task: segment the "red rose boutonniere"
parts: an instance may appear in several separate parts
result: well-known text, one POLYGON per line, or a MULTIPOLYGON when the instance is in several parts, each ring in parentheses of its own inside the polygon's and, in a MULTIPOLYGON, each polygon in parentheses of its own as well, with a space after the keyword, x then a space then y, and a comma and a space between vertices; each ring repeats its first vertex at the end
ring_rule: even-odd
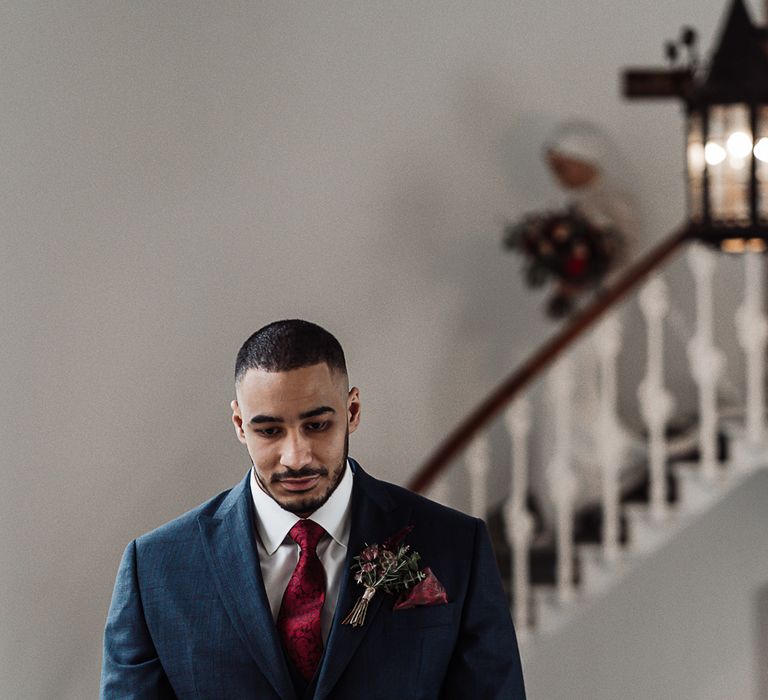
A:
POLYGON ((352 568, 355 582, 365 587, 364 593, 358 600, 350 613, 341 623, 360 627, 364 622, 369 602, 379 589, 389 594, 401 593, 394 607, 397 611, 417 605, 430 605, 447 602, 445 590, 429 568, 419 569, 420 554, 401 543, 405 536, 412 530, 414 526, 408 526, 386 540, 382 545, 376 544, 367 545, 355 559, 352 568))

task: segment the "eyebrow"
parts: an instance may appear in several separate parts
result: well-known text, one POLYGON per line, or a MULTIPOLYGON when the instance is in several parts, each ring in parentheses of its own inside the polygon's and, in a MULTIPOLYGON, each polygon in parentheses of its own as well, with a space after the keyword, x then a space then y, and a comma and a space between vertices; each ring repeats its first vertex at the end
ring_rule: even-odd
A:
MULTIPOLYGON (((309 418, 314 417, 328 413, 336 413, 335 409, 329 406, 321 406, 299 414, 299 419, 302 420, 309 418)), ((262 414, 257 414, 251 418, 249 422, 250 424, 273 423, 281 423, 285 420, 281 417, 262 414)))

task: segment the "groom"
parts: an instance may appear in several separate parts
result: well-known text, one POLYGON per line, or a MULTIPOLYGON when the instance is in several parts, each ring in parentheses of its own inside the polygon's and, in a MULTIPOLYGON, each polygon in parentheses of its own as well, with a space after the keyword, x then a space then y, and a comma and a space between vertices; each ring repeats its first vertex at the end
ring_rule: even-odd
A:
MULTIPOLYGON (((358 428, 361 413, 358 388, 349 389, 344 354, 336 338, 315 324, 295 320, 274 322, 254 333, 239 350, 235 371, 236 398, 231 405, 236 435, 248 450, 253 466, 239 485, 127 545, 119 570, 105 630, 101 698, 156 698, 322 700, 397 698, 491 698, 514 700, 525 698, 516 638, 484 523, 370 476, 347 455, 349 434, 358 428), (420 558, 418 565, 428 578, 420 583, 410 581, 406 591, 388 595, 380 586, 358 586, 354 561, 368 545, 383 544, 397 533, 420 558), (363 624, 356 626, 343 622, 363 594, 370 599, 363 624)), ((371 569, 380 561, 377 549, 366 549, 371 569)))

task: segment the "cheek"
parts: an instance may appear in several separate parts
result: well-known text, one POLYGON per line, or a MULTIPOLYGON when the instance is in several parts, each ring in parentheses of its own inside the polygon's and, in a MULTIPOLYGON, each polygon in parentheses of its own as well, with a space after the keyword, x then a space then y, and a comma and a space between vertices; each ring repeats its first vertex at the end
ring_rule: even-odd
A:
POLYGON ((246 435, 246 446, 249 454, 254 464, 263 469, 270 467, 275 459, 273 456, 274 449, 267 446, 261 441, 251 436, 246 435))
POLYGON ((319 458, 321 455, 325 462, 331 462, 340 459, 344 452, 346 436, 346 429, 338 431, 334 431, 333 435, 328 435, 327 439, 316 445, 315 453, 319 458))

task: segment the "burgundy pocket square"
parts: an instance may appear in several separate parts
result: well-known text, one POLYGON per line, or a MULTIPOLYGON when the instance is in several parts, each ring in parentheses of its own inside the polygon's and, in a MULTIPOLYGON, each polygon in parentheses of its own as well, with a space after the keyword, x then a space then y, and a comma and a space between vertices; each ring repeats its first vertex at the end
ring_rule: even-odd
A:
POLYGON ((427 576, 419 583, 401 594, 393 606, 393 610, 400 610, 407 609, 418 606, 432 606, 448 603, 446 590, 428 566, 422 570, 427 576))

